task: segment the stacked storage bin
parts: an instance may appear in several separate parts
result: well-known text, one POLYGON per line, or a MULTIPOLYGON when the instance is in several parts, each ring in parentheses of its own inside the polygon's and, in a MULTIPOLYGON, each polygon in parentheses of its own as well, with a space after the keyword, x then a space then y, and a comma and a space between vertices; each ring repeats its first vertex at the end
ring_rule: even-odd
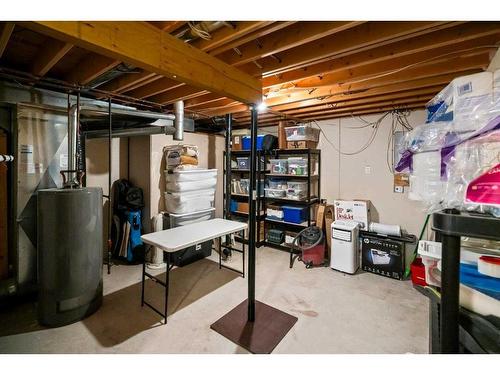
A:
MULTIPOLYGON (((167 229, 171 228, 208 220, 214 218, 215 214, 214 202, 215 196, 215 190, 217 179, 217 169, 197 169, 175 170, 169 171, 165 171, 166 183, 165 202, 166 211, 164 214, 163 229, 167 229)), ((212 250, 212 241, 208 241, 188 248, 179 252, 169 254, 171 263, 177 266, 183 266, 210 255, 212 250)))

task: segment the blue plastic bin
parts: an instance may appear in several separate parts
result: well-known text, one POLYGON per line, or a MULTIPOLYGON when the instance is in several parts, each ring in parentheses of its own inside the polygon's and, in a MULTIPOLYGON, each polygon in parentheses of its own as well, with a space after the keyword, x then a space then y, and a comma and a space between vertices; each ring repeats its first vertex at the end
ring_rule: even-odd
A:
POLYGON ((230 212, 234 212, 238 211, 238 202, 234 200, 231 200, 230 203, 230 212))
MULTIPOLYGON (((243 150, 250 150, 251 148, 251 137, 249 136, 243 136, 242 139, 242 146, 243 150)), ((257 150, 262 150, 262 144, 264 136, 265 135, 257 135, 257 150)))
POLYGON ((284 215, 284 221, 299 224, 307 220, 307 212, 308 208, 306 207, 283 206, 282 206, 283 211, 284 215))

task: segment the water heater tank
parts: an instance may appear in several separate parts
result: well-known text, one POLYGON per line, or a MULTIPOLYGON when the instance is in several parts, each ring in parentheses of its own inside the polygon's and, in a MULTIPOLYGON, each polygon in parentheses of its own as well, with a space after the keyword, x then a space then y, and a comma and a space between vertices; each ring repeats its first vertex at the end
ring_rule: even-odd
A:
POLYGON ((61 326, 80 320, 96 311, 102 304, 103 287, 102 278, 103 244, 102 197, 102 188, 78 188, 74 189, 46 189, 38 191, 37 238, 39 295, 38 302, 38 319, 41 324, 49 326, 61 326))

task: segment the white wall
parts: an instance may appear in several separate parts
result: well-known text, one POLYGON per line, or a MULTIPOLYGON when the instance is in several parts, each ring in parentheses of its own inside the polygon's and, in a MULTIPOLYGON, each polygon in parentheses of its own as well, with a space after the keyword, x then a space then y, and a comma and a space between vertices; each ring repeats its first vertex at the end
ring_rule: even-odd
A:
MULTIPOLYGON (((128 138, 112 139, 112 181, 122 178, 127 178, 135 185, 142 188, 144 192, 145 206, 143 212, 144 231, 150 231, 151 225, 151 220, 155 215, 164 210, 163 192, 165 188, 165 180, 164 176, 165 164, 163 157, 163 146, 182 143, 197 145, 199 149, 199 165, 204 168, 218 168, 218 179, 215 198, 216 216, 222 218, 223 206, 223 152, 225 148, 225 138, 220 136, 185 132, 183 142, 173 141, 172 136, 163 135, 141 136, 136 136, 128 138)), ((87 181, 87 186, 102 186, 104 196, 108 194, 108 146, 107 139, 92 139, 86 141, 87 181)), ((103 203, 105 225, 104 232, 107 239, 107 199, 103 203)))
MULTIPOLYGON (((322 150, 322 177, 321 185, 322 197, 332 204, 334 199, 369 199, 372 203, 373 220, 389 224, 398 224, 410 233, 418 236, 426 215, 419 203, 407 199, 407 187, 404 194, 393 192, 393 176, 387 165, 386 158, 388 138, 391 127, 391 117, 387 116, 383 121, 373 142, 365 151, 352 156, 341 155, 327 140, 322 133, 318 147, 322 150), (369 167, 370 173, 366 175, 364 167, 369 167)), ((368 140, 373 129, 369 127, 358 129, 352 128, 366 125, 361 120, 351 117, 322 121, 319 124, 328 138, 335 147, 345 153, 359 150, 368 140)), ((413 111, 408 119, 412 126, 425 122, 425 111, 413 111)), ((380 118, 382 113, 363 117, 364 120, 371 122, 380 118)))

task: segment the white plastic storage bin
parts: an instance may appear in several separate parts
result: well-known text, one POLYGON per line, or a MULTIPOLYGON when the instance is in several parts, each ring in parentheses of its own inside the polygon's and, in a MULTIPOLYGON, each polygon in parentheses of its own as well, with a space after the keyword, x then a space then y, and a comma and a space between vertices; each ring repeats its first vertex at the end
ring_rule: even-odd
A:
POLYGON ((271 167, 271 173, 276 174, 287 174, 288 170, 288 160, 284 159, 270 159, 271 167))
POLYGON ((208 220, 215 218, 215 208, 209 208, 211 209, 188 213, 184 214, 164 213, 164 228, 167 229, 191 224, 208 220))
POLYGON ((303 176, 304 176, 308 174, 308 164, 307 159, 303 158, 291 157, 292 158, 288 158, 288 174, 292 175, 303 176))
POLYGON ((196 181, 169 182, 167 182, 166 187, 167 192, 184 192, 200 190, 207 189, 214 189, 217 182, 217 178, 207 178, 207 179, 196 181))
POLYGON ((265 188, 265 195, 266 197, 275 198, 282 198, 286 196, 286 190, 279 189, 265 188))
POLYGON ((304 125, 300 125, 296 126, 290 127, 285 128, 286 136, 287 141, 310 141, 317 142, 319 141, 320 129, 314 128, 310 126, 304 125))
POLYGON ((176 171, 169 173, 165 170, 165 177, 167 182, 171 182, 175 183, 179 182, 196 181, 217 178, 217 169, 191 169, 193 170, 176 171))
POLYGON ((165 193, 165 200, 166 210, 171 213, 178 214, 190 213, 209 209, 213 207, 215 195, 215 189, 206 189, 201 191, 185 192, 180 193, 178 192, 169 192, 165 193))

